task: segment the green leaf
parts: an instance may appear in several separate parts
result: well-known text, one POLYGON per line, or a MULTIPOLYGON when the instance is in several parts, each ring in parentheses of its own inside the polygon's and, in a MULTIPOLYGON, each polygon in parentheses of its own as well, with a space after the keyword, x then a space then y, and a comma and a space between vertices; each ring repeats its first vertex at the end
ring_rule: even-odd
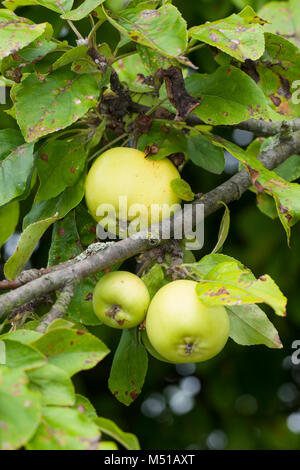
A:
POLYGON ((38 242, 47 229, 58 219, 58 215, 54 215, 54 216, 34 223, 30 225, 23 231, 16 248, 14 253, 8 260, 5 265, 4 270, 6 278, 10 280, 16 278, 21 272, 26 264, 28 260, 31 256, 38 242))
POLYGON ((48 357, 48 362, 57 366, 63 369, 71 376, 80 370, 84 370, 92 368, 108 354, 109 350, 103 342, 88 332, 77 330, 72 330, 64 328, 58 328, 48 332, 31 344, 48 357))
POLYGON ((0 162, 0 205, 6 204, 14 199, 23 195, 30 181, 32 175, 34 162, 34 157, 33 152, 34 144, 23 144, 13 151, 0 162))
POLYGON ((143 274, 142 279, 146 285, 150 295, 151 300, 153 297, 160 288, 167 283, 166 279, 165 278, 165 274, 163 269, 159 264, 155 264, 150 268, 146 274, 143 274))
POLYGON ((73 4, 73 0, 59 0, 59 2, 56 0, 6 0, 2 3, 9 9, 14 10, 19 7, 31 5, 38 5, 43 6, 49 9, 59 13, 70 10, 73 4))
POLYGON ((286 304, 287 300, 269 275, 263 275, 257 280, 249 269, 241 266, 241 263, 236 260, 232 259, 232 261, 224 261, 217 264, 204 276, 201 271, 201 262, 199 272, 197 272, 197 263, 187 266, 200 277, 196 287, 197 294, 202 301, 208 305, 237 305, 259 303, 263 302, 271 306, 277 315, 284 316, 286 313, 286 304))
POLYGON ((7 129, 3 130, 0 130, 0 161, 2 161, 8 156, 15 150, 24 143, 24 140, 19 130, 11 129, 7 129))
POLYGON ((15 53, 32 42, 37 38, 44 34, 47 27, 49 31, 50 26, 48 23, 34 24, 29 20, 24 18, 19 17, 9 10, 4 9, 0 9, 0 58, 6 57, 12 53, 15 53))
POLYGON ((186 23, 176 7, 168 3, 156 10, 144 9, 144 6, 119 11, 117 21, 107 15, 108 19, 112 24, 116 28, 123 34, 139 44, 146 46, 164 55, 171 57, 179 56, 184 53, 187 47, 187 34, 186 23))
POLYGON ((128 406, 139 396, 146 376, 148 364, 148 358, 146 350, 143 345, 138 343, 136 336, 136 329, 132 329, 128 330, 123 330, 120 342, 115 353, 108 384, 110 390, 117 399, 122 403, 128 406))
POLYGON ((181 178, 177 178, 172 180, 170 184, 171 184, 172 189, 177 196, 181 199, 185 201, 193 201, 195 196, 195 195, 192 191, 190 186, 186 181, 181 178))
POLYGON ((65 52, 52 64, 51 69, 54 71, 61 67, 63 67, 68 64, 83 57, 85 57, 88 49, 86 45, 84 44, 73 48, 65 52))
POLYGON ((91 419, 97 418, 97 414, 95 409, 88 399, 86 397, 76 393, 75 398, 75 403, 73 406, 73 408, 78 410, 79 411, 87 417, 91 419))
POLYGON ((148 76, 148 72, 143 63, 139 54, 137 53, 118 60, 114 62, 113 67, 118 74, 120 81, 126 83, 130 90, 139 93, 143 93, 153 91, 153 86, 150 86, 144 83, 143 82, 138 75, 140 74, 144 76, 148 76))
POLYGON ((77 410, 54 406, 43 408, 43 421, 33 438, 26 446, 26 450, 90 450, 98 448, 98 442, 100 438, 100 434, 97 426, 93 421, 77 410))
POLYGON ((19 202, 13 202, 0 208, 0 248, 6 241, 14 232, 19 219, 19 202))
POLYGON ((245 73, 239 69, 233 66, 221 66, 216 71, 211 74, 192 74, 185 81, 188 92, 192 95, 201 99, 201 103, 193 112, 196 114, 206 123, 214 125, 232 125, 251 118, 268 120, 270 118, 268 105, 264 94, 254 81, 245 73))
POLYGON ((75 9, 61 15, 62 18, 74 21, 77 21, 82 19, 85 17, 97 7, 98 7, 106 0, 84 0, 80 5, 80 6, 75 9))
POLYGON ((35 369, 33 368, 39 367, 45 364, 46 358, 38 349, 34 347, 29 344, 25 344, 18 341, 12 340, 6 338, 2 339, 1 340, 5 342, 6 360, 6 365, 11 368, 18 368, 24 370, 35 369))
POLYGON ((0 450, 11 450, 20 448, 30 439, 36 430, 40 419, 41 406, 40 395, 28 389, 28 379, 22 370, 18 369, 11 370, 5 367, 0 367, 0 374, 0 450))
POLYGON ((48 267, 68 260, 75 257, 82 251, 80 247, 80 241, 75 221, 75 215, 74 211, 70 211, 62 220, 55 222, 53 229, 52 235, 52 239, 48 257, 48 267))
POLYGON ((76 321, 85 325, 97 325, 101 324, 101 322, 94 312, 92 300, 93 298, 93 293, 96 283, 96 279, 89 277, 86 278, 77 285, 74 294, 68 307, 68 313, 71 318, 76 321))
POLYGON ((62 71, 58 70, 42 78, 33 73, 23 80, 17 90, 15 108, 17 121, 26 141, 31 142, 45 135, 67 127, 81 117, 92 107, 96 105, 99 92, 97 82, 95 77, 91 75, 81 75, 68 71, 62 71), (34 108, 32 105, 33 101, 35 104, 34 108))
POLYGON ((75 398, 74 388, 71 380, 66 372, 60 368, 52 364, 47 364, 43 366, 28 372, 28 376, 30 380, 32 389, 41 393, 42 397, 42 405, 48 405, 71 406, 74 404, 75 398))
POLYGON ((289 0, 289 2, 277 1, 270 2, 263 6, 259 11, 259 15, 269 23, 264 26, 264 31, 281 35, 299 47, 300 45, 300 33, 299 22, 300 8, 298 0, 289 0))
POLYGON ((138 148, 148 154, 149 147, 150 149, 150 154, 148 158, 155 160, 159 160, 175 153, 187 153, 187 139, 184 135, 181 130, 177 129, 170 125, 162 124, 153 122, 150 129, 147 133, 141 135, 138 140, 138 148))
POLYGON ((9 339, 15 341, 25 344, 28 344, 37 339, 41 336, 41 333, 32 330, 22 329, 18 329, 4 334, 0 336, 1 340, 5 339, 9 339))
POLYGON ((33 204, 31 211, 24 217, 23 224, 23 229, 26 229, 29 225, 55 216, 59 219, 64 217, 67 213, 79 204, 83 197, 84 193, 84 179, 80 178, 74 185, 70 187, 65 189, 60 195, 55 198, 45 201, 38 203, 33 204))
POLYGON ((241 345, 252 345, 263 344, 271 348, 283 348, 277 331, 264 312, 256 305, 246 304, 239 306, 230 306, 226 307, 227 312, 230 320, 230 337, 237 343, 241 345))
POLYGON ((251 8, 247 7, 247 16, 243 16, 246 9, 239 14, 234 14, 224 19, 212 22, 208 22, 202 25, 193 27, 189 30, 189 34, 192 38, 206 43, 219 49, 240 61, 244 61, 248 59, 255 60, 260 58, 264 51, 264 37, 262 25, 258 21, 259 19, 251 8))
POLYGON ((219 174, 223 172, 225 164, 224 151, 216 146, 211 144, 205 137, 200 134, 195 136, 190 136, 188 140, 188 155, 189 157, 195 165, 199 166, 212 173, 219 174))
POLYGON ((147 72, 153 75, 157 72, 158 69, 162 68, 167 69, 172 65, 176 64, 176 61, 166 57, 153 50, 148 47, 137 44, 137 49, 138 53, 147 72))
POLYGON ((83 143, 75 139, 67 139, 65 140, 56 140, 48 143, 40 149, 36 165, 40 181, 40 185, 35 201, 39 202, 53 198, 59 194, 66 188, 73 185, 76 182, 83 171, 86 157, 85 149, 83 143))
POLYGON ((224 205, 225 209, 221 222, 219 231, 218 240, 216 245, 212 251, 212 253, 216 253, 221 250, 227 238, 229 232, 230 222, 230 212, 226 204, 221 201, 219 201, 219 203, 224 205))
POLYGON ((259 193, 265 193, 270 195, 274 198, 279 218, 286 232, 288 244, 290 239, 291 228, 300 218, 300 186, 296 183, 289 183, 279 176, 273 171, 266 169, 260 161, 252 154, 244 151, 233 143, 227 141, 221 137, 210 134, 206 134, 208 139, 227 150, 245 165, 249 172, 255 189, 259 193))
POLYGON ((294 100, 293 93, 294 83, 296 84, 299 79, 300 57, 300 49, 287 40, 274 34, 265 33, 266 44, 266 48, 265 52, 255 67, 259 78, 258 84, 268 98, 269 104, 275 111, 284 117, 290 118, 299 116, 299 104, 294 100))
POLYGON ((94 421, 99 427, 102 432, 111 437, 121 444, 124 447, 129 450, 140 450, 140 446, 137 437, 133 434, 124 432, 112 421, 108 419, 100 417, 97 417, 94 421))

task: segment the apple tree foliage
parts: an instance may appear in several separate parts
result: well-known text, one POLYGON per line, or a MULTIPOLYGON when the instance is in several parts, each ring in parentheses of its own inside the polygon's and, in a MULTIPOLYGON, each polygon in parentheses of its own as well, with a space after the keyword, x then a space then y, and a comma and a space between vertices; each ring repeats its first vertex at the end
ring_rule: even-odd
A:
MULTIPOLYGON (((84 179, 91 162, 106 149, 116 145, 135 146, 154 159, 171 157, 182 166, 189 159, 193 164, 219 176, 224 170, 224 150, 229 151, 251 174, 258 207, 267 216, 280 219, 289 244, 292 227, 300 218, 300 186, 294 182, 300 175, 298 157, 293 155, 274 171, 266 169, 257 157, 262 149, 276 147, 276 137, 256 138, 246 150, 216 134, 216 126, 233 126, 250 119, 273 123, 292 120, 300 115, 292 93, 300 68, 299 1, 272 2, 256 12, 249 6, 223 19, 190 27, 171 0, 119 1, 87 0, 73 4, 73 0, 5 0, 0 11, 0 85, 5 87, 12 106, 6 111, 15 121, 15 127, 0 129, 0 245, 4 244, 19 223, 23 230, 16 249, 4 266, 6 280, 13 281, 22 273, 37 244, 46 231, 52 230, 47 269, 76 257, 95 241, 95 223, 87 211, 84 201, 84 179), (59 37, 51 22, 35 22, 19 14, 27 5, 42 6, 75 32, 75 39, 69 43, 59 37), (213 73, 203 75, 191 61, 190 54, 199 47, 212 49, 217 66, 213 73), (106 43, 97 43, 97 32, 107 22, 118 37, 117 46, 113 48, 109 36, 106 43), (88 37, 82 37, 79 27, 83 19, 90 23, 88 37), (28 213, 20 220, 19 201, 27 201, 28 213)), ((53 321, 43 333, 38 328, 56 294, 27 310, 18 305, 2 322, 0 339, 5 351, 6 361, 0 367, 0 449, 106 449, 111 445, 101 437, 102 433, 129 449, 139 449, 139 442, 134 435, 123 431, 107 418, 99 417, 89 401, 75 392, 71 377, 80 371, 94 367, 109 354, 114 354, 108 387, 121 403, 128 405, 140 395, 147 371, 148 358, 139 329, 124 330, 117 350, 111 353, 102 340, 88 330, 100 322, 93 312, 91 299, 95 283, 104 273, 98 273, 79 282, 64 317, 53 321)), ((270 348, 282 348, 277 330, 258 304, 268 304, 279 317, 286 314, 286 298, 268 273, 257 278, 242 262, 225 254, 223 248, 229 229, 229 208, 225 206, 217 243, 212 253, 205 256, 184 251, 181 265, 187 275, 198 281, 197 294, 208 305, 225 305, 230 319, 232 340, 243 346, 262 344, 270 348)), ((151 295, 173 278, 174 253, 164 252, 163 259, 149 258, 141 273, 151 295)), ((181 179, 172 181, 173 190, 185 201, 192 201, 195 196, 187 182, 181 179)))

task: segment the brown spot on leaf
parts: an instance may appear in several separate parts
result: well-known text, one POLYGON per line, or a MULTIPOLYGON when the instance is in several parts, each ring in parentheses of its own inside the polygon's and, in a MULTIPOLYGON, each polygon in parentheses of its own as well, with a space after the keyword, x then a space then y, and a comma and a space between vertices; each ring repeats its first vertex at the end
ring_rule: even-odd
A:
POLYGON ((42 154, 40 157, 43 161, 48 162, 48 158, 47 154, 42 154))

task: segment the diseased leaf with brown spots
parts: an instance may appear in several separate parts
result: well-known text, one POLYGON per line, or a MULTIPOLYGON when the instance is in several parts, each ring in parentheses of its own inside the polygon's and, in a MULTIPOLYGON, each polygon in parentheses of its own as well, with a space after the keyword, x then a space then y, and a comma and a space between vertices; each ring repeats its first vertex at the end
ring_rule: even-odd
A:
POLYGON ((26 142, 32 142, 43 136, 65 128, 80 118, 92 107, 96 105, 99 94, 99 90, 96 79, 93 75, 83 74, 82 75, 67 71, 58 70, 47 76, 39 76, 32 74, 23 80, 17 89, 15 106, 16 118, 26 142))
POLYGON ((100 339, 85 331, 76 330, 64 328, 58 328, 48 332, 36 341, 31 344, 48 357, 48 362, 61 368, 67 372, 71 376, 80 371, 89 369, 93 367, 105 357, 110 351, 100 339))
POLYGON ((52 29, 51 25, 47 23, 33 24, 30 20, 19 17, 11 11, 3 9, 0 9, 0 56, 1 58, 9 56, 9 55, 18 51, 32 42, 46 32, 49 39, 52 35, 52 29))
POLYGON ((265 32, 277 34, 292 42, 299 47, 300 45, 300 28, 299 24, 300 12, 300 5, 299 0, 289 0, 288 2, 278 1, 269 2, 258 11, 259 15, 269 22, 264 27, 265 32))
POLYGON ((138 343, 136 328, 128 330, 123 330, 120 342, 115 354, 111 370, 108 384, 110 390, 117 399, 122 403, 129 406, 140 394, 146 376, 148 365, 148 356, 146 350, 143 345, 138 343))
POLYGON ((213 22, 208 22, 202 25, 193 27, 189 30, 190 37, 204 42, 221 50, 238 60, 243 62, 247 59, 256 60, 264 53, 264 39, 263 28, 257 16, 251 7, 247 7, 239 14, 234 14, 224 19, 213 22))
POLYGON ((246 304, 265 303, 271 306, 277 315, 284 316, 286 313, 286 304, 287 300, 278 287, 269 275, 262 276, 258 279, 255 278, 251 271, 236 260, 227 256, 214 254, 205 256, 197 263, 187 264, 186 267, 198 277, 199 281, 196 287, 196 291, 200 300, 210 306, 217 305, 239 305, 246 304))

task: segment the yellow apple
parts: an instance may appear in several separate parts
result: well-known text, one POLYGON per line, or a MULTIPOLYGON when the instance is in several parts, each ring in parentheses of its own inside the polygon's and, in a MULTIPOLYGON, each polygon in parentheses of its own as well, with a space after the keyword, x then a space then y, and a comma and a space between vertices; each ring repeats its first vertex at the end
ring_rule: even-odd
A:
POLYGON ((150 300, 148 289, 142 280, 134 274, 124 271, 116 271, 104 275, 98 282, 95 287, 93 295, 93 304, 94 312, 101 321, 108 326, 120 329, 131 328, 136 326, 144 320, 150 300))
POLYGON ((88 208, 92 216, 98 221, 103 220, 104 213, 99 217, 99 206, 108 204, 115 209, 117 219, 126 222, 139 217, 139 211, 135 214, 129 210, 138 204, 146 209, 146 223, 141 228, 150 224, 154 224, 170 215, 170 208, 175 204, 180 204, 180 199, 173 191, 170 184, 173 179, 180 178, 179 172, 170 160, 166 158, 156 161, 147 159, 143 152, 133 148, 117 147, 107 151, 97 158, 88 172, 85 185, 85 197, 88 208), (123 213, 119 211, 120 198, 126 198, 128 210, 123 213), (156 205, 156 210, 151 214, 151 205, 156 205))
POLYGON ((178 363, 201 362, 212 358, 222 350, 228 339, 230 322, 224 306, 206 306, 198 297, 196 293, 196 282, 191 280, 177 280, 165 285, 156 293, 151 302, 146 316, 146 329, 149 340, 155 350, 164 358, 172 362, 178 363))

